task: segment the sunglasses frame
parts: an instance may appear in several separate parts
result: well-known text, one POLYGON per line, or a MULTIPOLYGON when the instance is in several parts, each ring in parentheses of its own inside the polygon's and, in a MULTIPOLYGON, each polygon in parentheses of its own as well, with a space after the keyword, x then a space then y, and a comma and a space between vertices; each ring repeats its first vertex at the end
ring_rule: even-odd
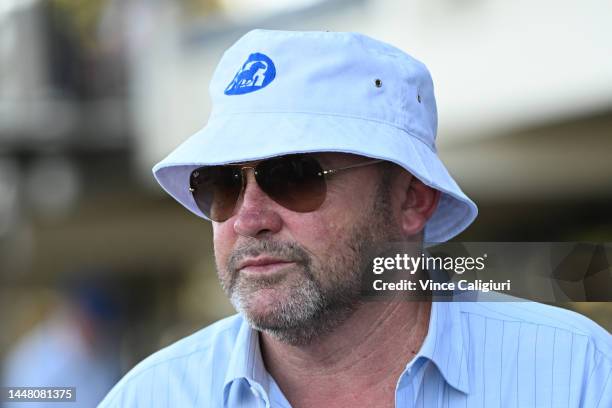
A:
MULTIPOLYGON (((329 169, 322 169, 316 176, 325 177, 332 176, 340 172, 347 170, 364 167, 384 162, 386 160, 378 159, 373 159, 351 165, 329 169)), ((247 178, 245 175, 245 171, 251 168, 256 176, 257 174, 257 167, 265 161, 277 159, 281 156, 260 160, 248 165, 234 164, 226 164, 220 166, 227 167, 233 167, 240 171, 242 185, 240 194, 242 194, 246 186, 247 178)), ((197 201, 193 195, 197 189, 191 186, 187 189, 192 193, 193 198, 197 201)), ((193 174, 203 167, 211 167, 209 166, 203 166, 197 168, 190 173, 190 179, 193 174)), ((314 158, 320 166, 318 167, 322 167, 320 161, 314 158)), ((239 202, 237 198, 236 203, 239 202)), ((260 189, 262 187, 258 185, 260 189)), ((277 201, 271 198, 275 202, 277 201)), ((223 222, 222 220, 217 222, 223 222)), ((257 180, 255 180, 256 184, 257 180)))

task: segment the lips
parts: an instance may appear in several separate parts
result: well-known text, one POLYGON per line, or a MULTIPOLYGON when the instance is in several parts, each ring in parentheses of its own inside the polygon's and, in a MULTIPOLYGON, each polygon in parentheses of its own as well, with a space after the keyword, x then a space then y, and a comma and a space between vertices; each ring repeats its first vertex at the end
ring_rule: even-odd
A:
POLYGON ((291 261, 278 258, 268 257, 258 257, 256 258, 251 258, 247 259, 240 263, 238 269, 242 269, 247 267, 256 266, 263 266, 277 264, 287 264, 293 262, 291 261))
POLYGON ((242 271, 247 270, 250 272, 262 272, 271 270, 279 268, 289 264, 293 263, 293 261, 277 258, 269 257, 259 257, 255 258, 248 258, 241 262, 238 266, 238 270, 242 271))

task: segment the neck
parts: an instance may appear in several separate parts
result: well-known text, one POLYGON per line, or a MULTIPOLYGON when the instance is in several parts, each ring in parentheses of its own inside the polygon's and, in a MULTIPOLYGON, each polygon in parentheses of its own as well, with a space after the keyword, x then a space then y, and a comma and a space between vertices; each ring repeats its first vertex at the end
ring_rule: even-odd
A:
POLYGON ((418 351, 427 333, 432 302, 398 301, 374 301, 363 304, 343 323, 333 331, 305 345, 288 345, 262 332, 260 338, 263 358, 267 368, 294 407, 303 406, 333 406, 333 401, 345 407, 347 400, 339 401, 339 396, 345 396, 363 404, 364 396, 376 396, 380 404, 381 400, 393 402, 396 382, 407 364, 418 351))

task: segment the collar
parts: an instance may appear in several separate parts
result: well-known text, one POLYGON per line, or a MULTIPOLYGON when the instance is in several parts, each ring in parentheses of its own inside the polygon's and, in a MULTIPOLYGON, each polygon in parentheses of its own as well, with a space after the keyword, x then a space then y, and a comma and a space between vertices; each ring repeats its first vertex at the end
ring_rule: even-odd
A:
MULTIPOLYGON (((428 333, 419 351, 412 361, 409 366, 422 357, 429 359, 435 364, 447 383, 456 389, 464 393, 469 393, 468 362, 461 321, 460 303, 451 301, 433 302, 432 305, 428 333)), ((229 390, 233 383, 237 381, 246 380, 250 386, 262 387, 266 394, 269 395, 270 387, 270 378, 265 368, 260 348, 258 332, 251 328, 243 318, 241 325, 232 350, 224 382, 224 397, 227 401, 229 390)))
POLYGON ((262 388, 266 395, 269 395, 270 385, 270 378, 265 368, 260 348, 258 332, 251 328, 247 321, 241 317, 241 325, 233 347, 230 353, 230 357, 228 367, 224 381, 224 400, 227 401, 230 388, 234 382, 238 382, 246 380, 251 387, 262 388))
POLYGON ((419 351, 412 362, 416 361, 421 357, 431 360, 436 366, 448 384, 465 394, 469 393, 467 350, 463 334, 461 317, 460 304, 452 301, 433 301, 431 311, 428 333, 419 351))

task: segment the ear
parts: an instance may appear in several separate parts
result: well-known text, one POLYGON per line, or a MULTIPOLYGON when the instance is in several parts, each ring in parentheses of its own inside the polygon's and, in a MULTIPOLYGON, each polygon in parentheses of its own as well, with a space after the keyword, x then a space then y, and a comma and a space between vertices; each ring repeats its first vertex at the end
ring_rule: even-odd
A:
POLYGON ((432 216, 439 203, 441 192, 428 186, 415 177, 410 175, 411 180, 405 187, 402 193, 403 200, 401 204, 400 217, 400 223, 402 230, 406 236, 413 236, 422 232, 426 223, 432 216))

